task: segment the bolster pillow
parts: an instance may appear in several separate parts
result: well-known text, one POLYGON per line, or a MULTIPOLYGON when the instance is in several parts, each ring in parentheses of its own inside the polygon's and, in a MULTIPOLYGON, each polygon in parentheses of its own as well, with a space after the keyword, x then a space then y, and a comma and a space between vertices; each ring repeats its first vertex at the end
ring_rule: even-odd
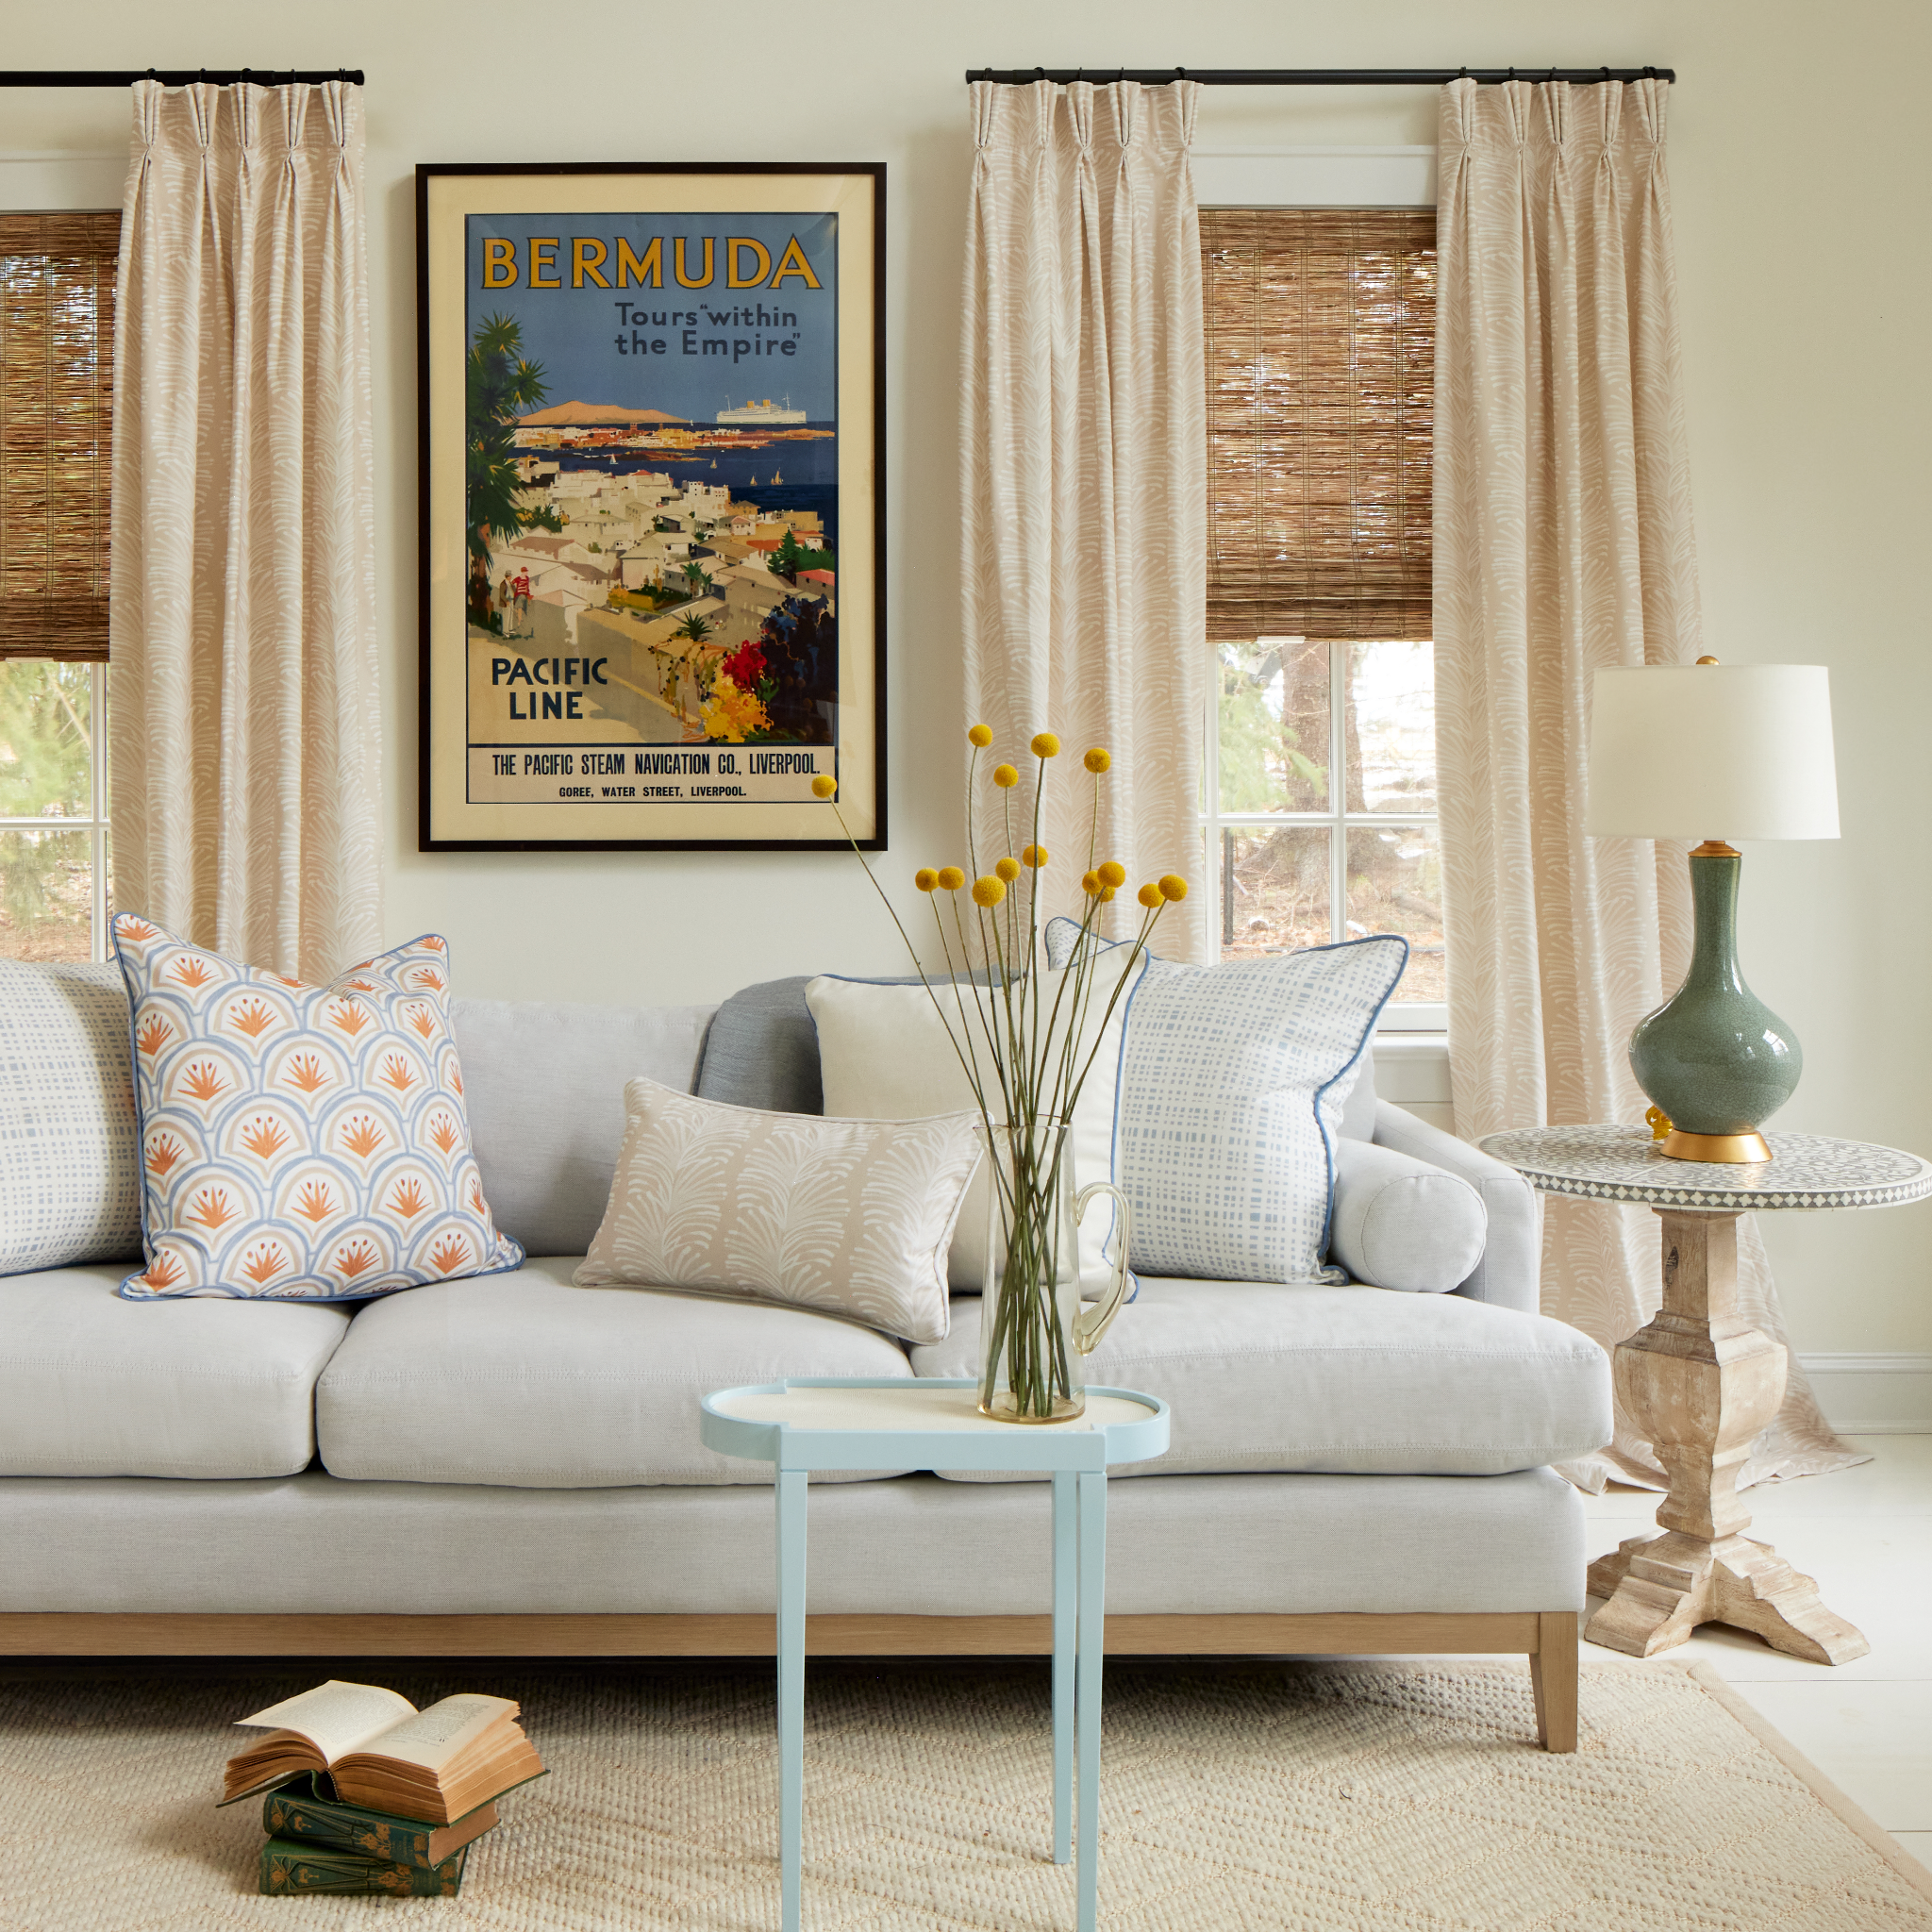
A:
POLYGON ((1338 1136, 1328 1257, 1357 1280, 1391 1290, 1431 1292, 1451 1291, 1474 1270, 1484 1252, 1488 1220, 1481 1197, 1465 1180, 1439 1167, 1371 1142, 1338 1136))

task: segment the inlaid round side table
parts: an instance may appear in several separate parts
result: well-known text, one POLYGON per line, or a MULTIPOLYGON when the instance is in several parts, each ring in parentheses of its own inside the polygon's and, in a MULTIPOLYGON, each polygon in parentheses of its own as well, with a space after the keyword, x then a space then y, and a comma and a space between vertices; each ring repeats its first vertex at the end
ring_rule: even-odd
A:
POLYGON ((1501 1132, 1478 1143, 1542 1192, 1615 1203, 1648 1203, 1662 1222, 1662 1305, 1656 1318, 1614 1349, 1614 1380, 1620 1402, 1641 1424, 1671 1483, 1656 1516, 1661 1535, 1629 1540, 1589 1568, 1588 1591, 1607 1600, 1585 1628, 1589 1640, 1633 1656, 1650 1656, 1682 1642, 1701 1623, 1724 1623, 1754 1632, 1776 1649, 1817 1662, 1849 1662, 1870 1648, 1861 1633, 1821 1603, 1815 1585, 1765 1544, 1743 1537, 1752 1518, 1737 1494, 1737 1478, 1752 1441, 1780 1407, 1789 1368, 1785 1347, 1749 1325, 1737 1307, 1737 1219, 1743 1211, 1880 1208, 1932 1196, 1932 1163, 1898 1149, 1804 1135, 1767 1135, 1773 1159, 1742 1166, 1666 1158, 1646 1127, 1589 1125, 1501 1132))

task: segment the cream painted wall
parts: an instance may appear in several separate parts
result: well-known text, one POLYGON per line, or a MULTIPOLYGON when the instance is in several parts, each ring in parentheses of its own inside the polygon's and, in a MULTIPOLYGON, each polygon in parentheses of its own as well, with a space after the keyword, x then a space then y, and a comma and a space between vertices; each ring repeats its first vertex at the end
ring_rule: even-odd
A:
MULTIPOLYGON (((421 159, 883 159, 890 164, 890 397, 891 881, 950 853, 958 766, 956 389, 958 272, 969 160, 962 69, 990 61, 1311 65, 1650 61, 1677 66, 1671 144, 1707 645, 1728 658, 1828 662, 1834 675, 1844 841, 1750 851, 1744 903, 1745 970, 1807 1043, 1806 1083, 1776 1124, 1932 1149, 1925 963, 1932 950, 1922 842, 1932 801, 1932 672, 1920 584, 1932 487, 1924 458, 1932 377, 1919 343, 1932 305, 1932 263, 1919 245, 1920 76, 1932 54, 1932 10, 1893 0, 1382 0, 1373 8, 1233 0, 1180 11, 1157 0, 985 0, 969 9, 852 0, 799 8, 756 0, 710 13, 647 0, 590 0, 556 15, 504 0, 349 0, 300 12, 225 0, 160 10, 141 0, 94 0, 80 12, 36 8, 8 19, 9 67, 358 63, 367 69, 378 459, 378 559, 389 726, 389 933, 447 932, 464 992, 616 1002, 703 999, 774 973, 893 967, 894 937, 849 859, 835 856, 422 856, 415 851, 415 451, 412 165, 421 159)), ((1932 1351, 1932 1207, 1858 1216, 1767 1218, 1795 1341, 1806 1351, 1932 1351)), ((1433 140, 1433 100, 1425 91, 1211 91, 1203 112, 1203 144, 1402 143, 1433 140)), ((118 92, 0 93, 0 149, 100 151, 125 142, 127 107, 118 92)))

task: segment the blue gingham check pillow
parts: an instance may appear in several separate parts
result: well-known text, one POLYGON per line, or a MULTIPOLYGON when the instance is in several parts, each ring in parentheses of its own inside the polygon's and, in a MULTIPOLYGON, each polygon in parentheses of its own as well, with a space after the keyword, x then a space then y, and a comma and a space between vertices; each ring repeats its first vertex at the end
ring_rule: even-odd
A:
MULTIPOLYGON (((1397 935, 1378 935, 1324 947, 1201 968, 1152 958, 1129 1010, 1117 1098, 1112 1177, 1132 1205, 1132 1268, 1142 1275, 1279 1282, 1346 1279, 1324 1263, 1333 1185, 1335 1137, 1373 1027, 1407 964, 1408 943, 1397 935)), ((1046 930, 1050 961, 1062 964, 1078 943, 1073 921, 1055 921, 1046 930)))

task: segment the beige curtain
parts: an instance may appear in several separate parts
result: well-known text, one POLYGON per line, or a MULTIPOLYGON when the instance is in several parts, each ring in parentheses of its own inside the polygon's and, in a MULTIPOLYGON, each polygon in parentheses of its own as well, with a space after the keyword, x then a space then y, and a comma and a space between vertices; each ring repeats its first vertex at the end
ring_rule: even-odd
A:
MULTIPOLYGON (((1449 962, 1450 1045, 1457 1127, 1467 1139, 1523 1125, 1641 1120, 1647 1103, 1630 1074, 1625 1049, 1633 1024, 1679 984, 1690 952, 1688 875, 1682 847, 1585 837, 1582 791, 1592 674, 1599 665, 1687 661, 1697 655, 1700 622, 1682 404, 1662 82, 1480 86, 1465 79, 1444 89, 1441 107, 1434 575, 1439 760, 1449 962)), ((1659 1227, 1651 1211, 1550 1199, 1544 1206, 1543 1308, 1611 1346, 1646 1322, 1659 1303, 1659 1227)), ((1829 1432, 1795 1360, 1784 1409, 1757 1443, 1741 1480, 1812 1473, 1856 1460, 1829 1432)), ((1629 1418, 1620 1414, 1614 1447, 1571 1474, 1592 1489, 1610 1476, 1660 1486, 1664 1474, 1629 1418)), ((1759 1326, 1785 1341, 1774 1288, 1754 1221, 1740 1226, 1740 1299, 1759 1326)))
POLYGON ((316 980, 380 946, 378 694, 375 650, 373 486, 361 92, 351 85, 167 89, 144 80, 133 89, 133 145, 124 208, 115 338, 110 604, 115 903, 259 966, 316 980))
MULTIPOLYGON (((1199 870, 1198 788, 1205 686, 1205 391, 1200 245, 1189 156, 1198 85, 1041 83, 1022 88, 977 82, 972 90, 975 152, 966 267, 961 427, 965 696, 968 718, 991 724, 1000 748, 1023 749, 1036 730, 1055 728, 1070 753, 1054 771, 1046 843, 1069 886, 1085 863, 1091 794, 1076 758, 1090 744, 1108 747, 1115 762, 1101 789, 1100 856, 1118 858, 1134 881, 1199 870)), ((1163 915, 1160 951, 1173 958, 1201 958, 1204 892, 1163 915)), ((1128 891, 1109 908, 1116 934, 1127 931, 1140 913, 1128 891)))

